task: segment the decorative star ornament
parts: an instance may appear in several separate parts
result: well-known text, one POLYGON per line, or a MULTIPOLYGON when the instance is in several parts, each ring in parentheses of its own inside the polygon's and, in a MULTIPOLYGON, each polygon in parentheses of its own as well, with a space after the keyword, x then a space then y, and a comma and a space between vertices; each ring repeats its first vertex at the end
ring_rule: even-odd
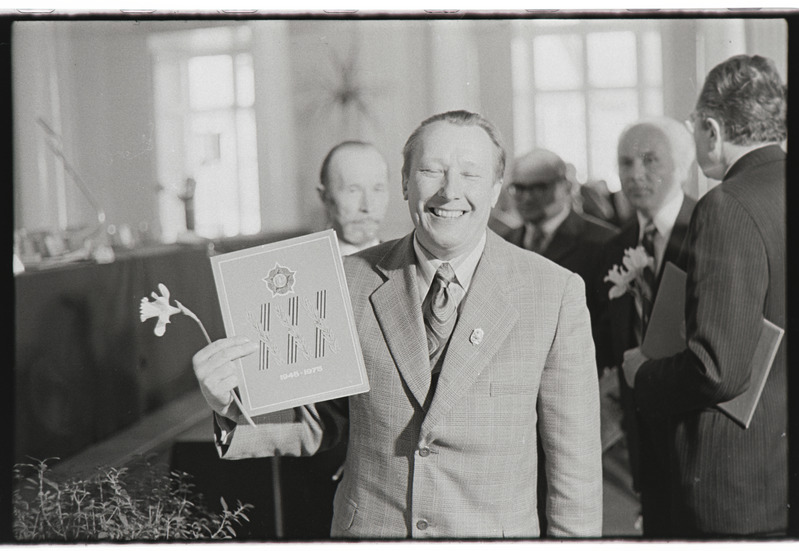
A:
POLYGON ((273 297, 286 294, 293 292, 293 287, 295 283, 295 277, 296 272, 291 270, 276 263, 274 267, 263 280, 272 294, 273 297))

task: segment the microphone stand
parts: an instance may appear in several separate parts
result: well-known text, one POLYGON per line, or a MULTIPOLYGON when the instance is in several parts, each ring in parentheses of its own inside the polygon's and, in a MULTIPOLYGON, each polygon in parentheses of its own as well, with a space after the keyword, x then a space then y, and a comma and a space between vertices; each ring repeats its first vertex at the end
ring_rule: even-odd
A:
MULTIPOLYGON (((61 147, 61 137, 46 123, 42 117, 37 117, 36 121, 47 135, 49 139, 46 140, 46 144, 51 151, 60 161, 65 170, 90 204, 96 213, 97 223, 83 232, 78 232, 77 236, 79 237, 80 241, 84 241, 90 236, 94 234, 105 226, 106 218, 105 212, 87 184, 74 168, 61 147)), ((93 255, 98 262, 108 262, 113 260, 113 251, 108 247, 100 244, 98 248, 93 251, 93 255)))

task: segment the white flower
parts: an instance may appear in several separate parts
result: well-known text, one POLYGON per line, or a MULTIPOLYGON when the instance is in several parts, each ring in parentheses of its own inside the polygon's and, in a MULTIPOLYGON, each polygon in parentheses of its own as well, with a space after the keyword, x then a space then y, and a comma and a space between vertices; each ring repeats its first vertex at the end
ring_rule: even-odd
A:
POLYGON ((170 322, 170 316, 181 313, 180 309, 169 304, 169 298, 170 296, 168 288, 159 282, 158 287, 162 295, 160 296, 154 292, 150 294, 154 300, 150 302, 147 297, 141 298, 140 309, 140 318, 142 322, 154 317, 158 317, 154 332, 158 337, 163 336, 165 332, 166 324, 170 322))
POLYGON ((621 266, 615 264, 603 280, 612 284, 608 294, 610 299, 618 298, 627 293, 632 294, 638 302, 642 299, 642 295, 648 295, 651 291, 644 282, 644 271, 648 268, 654 271, 654 259, 648 255, 642 246, 626 249, 621 266))
POLYGON ((632 278, 630 272, 621 269, 618 265, 615 264, 603 281, 612 283, 612 286, 609 291, 609 298, 612 299, 618 298, 624 295, 628 290, 630 281, 632 278))
POLYGON ((629 248, 625 250, 625 255, 623 259, 623 264, 628 271, 636 273, 642 273, 645 268, 648 267, 654 270, 654 259, 648 255, 642 245, 635 248, 629 248))

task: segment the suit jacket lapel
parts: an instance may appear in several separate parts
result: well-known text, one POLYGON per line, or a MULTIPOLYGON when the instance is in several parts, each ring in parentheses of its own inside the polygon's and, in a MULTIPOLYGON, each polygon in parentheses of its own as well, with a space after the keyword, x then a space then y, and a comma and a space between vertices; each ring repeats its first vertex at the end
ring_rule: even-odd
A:
POLYGON ((416 280, 415 254, 413 250, 413 232, 396 244, 377 266, 386 276, 386 281, 371 294, 370 299, 376 317, 387 345, 401 376, 421 408, 424 403, 431 381, 431 375, 426 338, 421 311, 421 300, 418 295, 416 280))
POLYGON ((485 251, 477 267, 467 294, 462 305, 457 322, 447 349, 437 387, 428 412, 422 425, 422 435, 434 426, 461 398, 495 354, 518 318, 518 311, 505 296, 503 288, 503 277, 497 268, 506 262, 505 255, 497 251, 498 245, 504 245, 496 235, 488 231, 485 251), (475 345, 472 335, 479 328, 483 334, 475 345))
POLYGON ((551 241, 542 255, 553 261, 557 262, 564 257, 576 247, 578 242, 575 236, 579 234, 583 223, 579 216, 573 211, 570 211, 569 215, 556 230, 551 241))
MULTIPOLYGON (((620 358, 624 351, 631 347, 634 340, 634 336, 632 324, 636 317, 634 300, 628 293, 621 297, 609 300, 610 319, 617 326, 613 332, 614 340, 614 355, 620 358)), ((636 219, 623 229, 618 241, 619 247, 611 251, 611 265, 616 264, 621 265, 626 249, 637 245, 639 229, 637 219, 636 219)))
POLYGON ((683 246, 685 241, 685 236, 688 232, 688 225, 691 221, 691 215, 697 202, 686 195, 683 199, 682 205, 675 221, 669 237, 669 241, 666 245, 666 251, 663 255, 663 262, 661 262, 657 280, 658 286, 660 286, 660 280, 663 276, 663 269, 667 262, 672 262, 682 269, 685 269, 685 262, 683 246))
POLYGON ((685 269, 685 266, 680 266, 683 263, 681 258, 684 240, 687 233, 690 220, 696 201, 687 196, 684 196, 683 202, 670 235, 659 271, 657 281, 658 287, 662 276, 665 264, 669 261, 685 269))

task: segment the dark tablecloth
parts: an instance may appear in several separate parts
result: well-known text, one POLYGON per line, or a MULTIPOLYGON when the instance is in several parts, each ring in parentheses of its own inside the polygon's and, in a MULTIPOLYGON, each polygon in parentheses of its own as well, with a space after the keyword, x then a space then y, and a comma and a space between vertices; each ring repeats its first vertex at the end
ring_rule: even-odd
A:
POLYGON ((183 315, 173 316, 164 337, 153 335, 155 320, 142 323, 139 318, 139 303, 162 283, 168 287, 172 296, 196 313, 213 339, 224 337, 224 328, 216 296, 208 249, 205 245, 173 245, 120 254, 111 264, 83 263, 23 273, 15 277, 15 392, 14 461, 55 457, 66 458, 128 426, 183 393, 196 388, 197 384, 191 369, 191 356, 205 344, 205 338, 195 322, 183 315))

